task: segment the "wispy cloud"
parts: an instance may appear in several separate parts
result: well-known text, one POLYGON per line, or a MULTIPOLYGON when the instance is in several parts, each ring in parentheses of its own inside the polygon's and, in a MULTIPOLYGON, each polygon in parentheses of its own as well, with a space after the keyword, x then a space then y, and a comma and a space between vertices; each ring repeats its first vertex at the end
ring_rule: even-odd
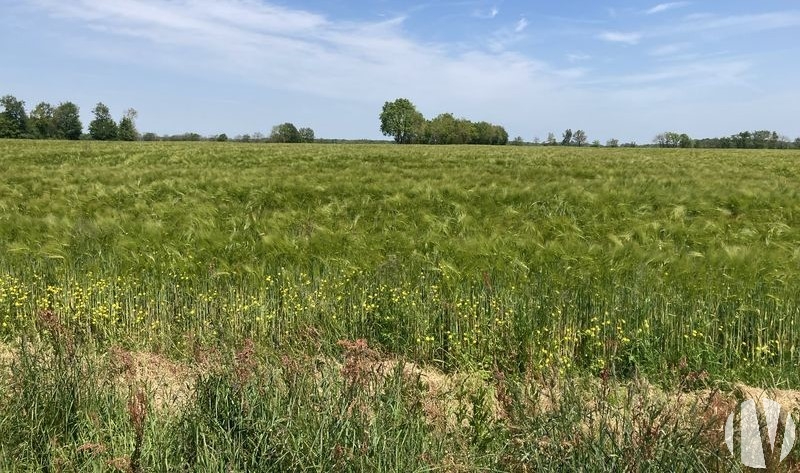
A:
POLYGON ((627 32, 629 33, 621 32, 608 31, 600 34, 598 36, 599 39, 609 42, 622 43, 630 45, 634 45, 638 44, 642 37, 641 33, 633 32, 627 32))
POLYGON ((567 54, 567 60, 572 63, 574 63, 584 61, 591 59, 591 56, 586 54, 576 53, 569 53, 571 54, 567 54))
POLYGON ((474 10, 472 14, 473 17, 483 19, 494 19, 500 12, 498 7, 494 6, 489 10, 474 10))
POLYGON ((714 15, 710 13, 706 12, 699 12, 697 13, 692 13, 685 16, 684 19, 688 21, 702 20, 703 19, 714 17, 714 15))
POLYGON ((691 31, 701 31, 719 29, 730 29, 738 33, 746 30, 751 32, 796 27, 800 27, 800 11, 782 11, 766 13, 743 15, 719 16, 713 16, 709 15, 690 19, 688 23, 680 28, 691 31))
POLYGON ((670 10, 687 6, 691 3, 687 1, 680 1, 678 2, 674 2, 662 3, 654 6, 644 12, 649 15, 660 13, 670 10))
POLYGON ((676 43, 666 44, 653 49, 648 53, 652 56, 668 56, 676 54, 684 51, 692 45, 689 43, 684 42, 682 43, 676 43))
POLYGON ((495 39, 497 48, 488 53, 478 48, 451 49, 448 45, 417 41, 404 31, 405 18, 400 17, 378 22, 336 22, 323 15, 252 0, 117 0, 93 1, 29 0, 54 16, 76 22, 104 37, 98 53, 114 57, 114 44, 131 44, 113 39, 134 38, 140 53, 128 60, 147 61, 152 68, 155 58, 164 57, 163 66, 187 71, 212 69, 219 74, 232 75, 273 88, 291 90, 345 100, 368 101, 383 100, 401 93, 457 103, 467 96, 473 101, 510 95, 512 90, 541 90, 561 84, 561 71, 537 60, 507 51, 506 46, 519 39, 528 22, 524 19, 505 29, 505 35, 495 39))
POLYGON ((526 38, 525 30, 529 27, 529 21, 524 17, 512 24, 507 24, 499 28, 492 33, 487 44, 489 50, 497 54, 508 51, 514 44, 518 43, 526 38))

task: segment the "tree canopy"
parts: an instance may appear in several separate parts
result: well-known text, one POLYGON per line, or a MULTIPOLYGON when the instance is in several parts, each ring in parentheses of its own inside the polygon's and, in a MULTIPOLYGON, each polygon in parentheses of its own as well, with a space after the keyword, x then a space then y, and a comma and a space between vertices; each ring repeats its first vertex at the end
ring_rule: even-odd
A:
POLYGON ((95 118, 90 123, 89 128, 89 132, 93 140, 115 140, 118 136, 118 126, 111 116, 109 108, 101 102, 96 105, 96 106, 93 112, 95 118))
POLYGON ((0 100, 0 104, 3 108, 3 112, 0 112, 0 138, 24 138, 29 136, 28 129, 28 117, 25 110, 25 102, 17 99, 11 95, 5 95, 0 100))
POLYGON ((71 102, 65 102, 60 104, 53 112, 53 119, 55 131, 55 138, 71 140, 78 140, 81 136, 83 128, 80 117, 79 107, 71 102))
POLYGON ((562 143, 561 141, 562 146, 567 146, 571 144, 572 140, 573 134, 572 130, 568 128, 565 131, 562 135, 562 143))
POLYGON ((118 128, 118 139, 124 141, 134 141, 139 138, 138 132, 135 126, 134 120, 138 116, 138 112, 134 109, 130 107, 125 113, 121 119, 118 128))
POLYGON ((43 139, 51 138, 55 137, 56 132, 55 128, 54 115, 55 110, 49 103, 41 102, 30 112, 29 121, 31 130, 36 138, 43 139))
POLYGON ((281 143, 299 143, 301 140, 301 136, 299 131, 294 124, 287 122, 273 127, 270 137, 270 142, 281 143))
POLYGON ((300 137, 300 141, 306 143, 313 143, 315 140, 315 135, 314 130, 308 127, 305 127, 298 130, 300 137))
POLYGON ((426 121, 424 117, 408 99, 401 98, 391 102, 385 102, 380 116, 381 124, 381 131, 384 135, 393 136, 396 143, 403 144, 417 143, 430 144, 508 144, 508 134, 503 127, 483 121, 475 123, 464 118, 457 118, 451 113, 443 113, 430 120, 426 121))
POLYGON ((584 130, 580 129, 578 129, 574 134, 572 138, 575 145, 579 146, 579 147, 584 145, 587 141, 588 139, 586 134, 584 130))
POLYGON ((381 125, 380 129, 383 134, 389 136, 393 136, 396 143, 402 144, 406 144, 414 142, 421 132, 425 122, 423 116, 409 99, 400 98, 392 102, 385 102, 380 117, 381 125))

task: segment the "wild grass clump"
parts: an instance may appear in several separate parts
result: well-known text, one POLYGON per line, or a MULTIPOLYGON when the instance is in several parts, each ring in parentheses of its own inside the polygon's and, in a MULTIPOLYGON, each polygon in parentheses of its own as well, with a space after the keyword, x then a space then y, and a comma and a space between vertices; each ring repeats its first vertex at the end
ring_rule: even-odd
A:
POLYGON ((325 365, 317 366, 313 360, 291 360, 285 357, 280 363, 241 366, 250 362, 237 357, 233 364, 197 380, 194 396, 175 425, 174 443, 170 447, 188 468, 195 470, 231 469, 238 471, 270 470, 275 471, 321 470, 328 471, 419 471, 437 462, 437 448, 432 444, 431 428, 426 424, 422 407, 422 387, 404 377, 400 369, 382 376, 374 373, 367 377, 325 365))
POLYGON ((559 471, 565 468, 586 471, 736 471, 736 466, 724 449, 719 427, 736 402, 717 392, 662 391, 640 379, 622 383, 611 378, 509 378, 503 372, 447 374, 382 354, 363 340, 341 341, 341 355, 333 358, 258 352, 251 340, 245 340, 235 352, 196 364, 189 397, 168 408, 153 401, 163 396, 156 386, 143 386, 134 369, 133 354, 117 349, 108 355, 117 361, 103 365, 90 345, 76 345, 73 354, 51 350, 51 345, 33 345, 16 355, 22 362, 11 368, 9 390, 2 393, 7 402, 0 409, 0 427, 5 434, 0 447, 0 463, 16 471, 297 471, 306 470, 343 471, 559 471), (78 369, 81 377, 70 377, 78 369))

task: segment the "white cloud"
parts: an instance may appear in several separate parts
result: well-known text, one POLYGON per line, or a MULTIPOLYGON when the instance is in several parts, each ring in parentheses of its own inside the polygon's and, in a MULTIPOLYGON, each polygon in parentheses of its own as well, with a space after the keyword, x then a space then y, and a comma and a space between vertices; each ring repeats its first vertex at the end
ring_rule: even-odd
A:
POLYGON ((647 14, 655 14, 663 12, 669 10, 686 6, 691 3, 687 1, 680 1, 678 2, 673 2, 663 3, 656 5, 645 12, 647 14))
POLYGON ((637 73, 619 76, 608 79, 609 83, 618 86, 644 85, 648 84, 679 85, 684 88, 688 83, 711 86, 729 84, 734 84, 747 86, 747 75, 752 69, 752 64, 748 61, 733 59, 711 61, 705 60, 701 61, 687 62, 676 64, 650 72, 637 73))
POLYGON ((472 16, 476 18, 485 19, 494 19, 500 12, 499 8, 495 6, 490 9, 491 10, 486 11, 482 10, 477 10, 473 11, 472 16))
POLYGON ((705 12, 701 12, 699 13, 692 13, 685 16, 684 19, 689 21, 702 20, 704 19, 713 17, 714 15, 710 13, 705 12))
POLYGON ((567 60, 572 63, 584 61, 591 59, 591 55, 576 53, 572 53, 567 55, 567 60))
MULTIPOLYGON (((80 0, 69 2, 58 0, 30 0, 55 16, 78 22, 102 35, 97 50, 113 57, 114 38, 135 40, 139 54, 129 59, 153 66, 153 61, 163 58, 160 66, 186 71, 211 71, 217 74, 231 75, 275 89, 284 89, 338 99, 365 102, 381 101, 397 95, 408 95, 453 103, 466 99, 475 102, 511 95, 511 90, 543 91, 562 82, 560 71, 542 62, 506 51, 503 47, 490 54, 475 48, 455 52, 446 45, 413 41, 404 31, 404 17, 378 22, 335 22, 322 15, 251 0, 177 0, 170 2, 155 0, 80 0)), ((507 32, 512 34, 526 29, 527 21, 523 19, 507 32)), ((504 38, 503 46, 516 38, 504 38)))
POLYGON ((600 39, 610 42, 622 43, 632 45, 638 44, 642 37, 641 33, 632 32, 628 33, 620 32, 615 32, 607 31, 609 32, 604 32, 597 36, 600 39))
POLYGON ((778 12, 744 15, 720 17, 707 16, 695 19, 682 28, 688 31, 703 31, 717 29, 729 29, 739 33, 743 31, 761 31, 796 27, 800 26, 800 12, 796 11, 785 11, 778 12))
POLYGON ((674 43, 670 44, 666 44, 655 48, 648 53, 653 56, 657 56, 661 57, 666 56, 670 56, 684 51, 692 45, 689 43, 674 43))
POLYGON ((487 46, 489 50, 495 53, 502 53, 508 50, 512 45, 521 41, 526 37, 524 32, 530 24, 527 19, 523 17, 511 26, 511 25, 504 26, 496 30, 491 36, 488 41, 487 46))

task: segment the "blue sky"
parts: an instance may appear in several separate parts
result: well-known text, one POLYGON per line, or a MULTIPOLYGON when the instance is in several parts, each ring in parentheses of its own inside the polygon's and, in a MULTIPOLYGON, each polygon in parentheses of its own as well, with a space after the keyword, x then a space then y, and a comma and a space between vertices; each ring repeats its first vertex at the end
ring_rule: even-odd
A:
POLYGON ((800 135, 800 2, 790 1, 553 2, 482 0, 412 2, 391 0, 358 1, 176 0, 1 0, 0 94, 10 93, 26 101, 30 110, 38 101, 73 101, 79 105, 86 125, 95 102, 104 101, 118 117, 129 107, 139 110, 138 129, 166 134, 194 131, 205 135, 268 132, 273 125, 287 121, 314 128, 318 137, 380 138, 378 116, 384 101, 409 97, 428 118, 443 112, 504 125, 512 136, 544 139, 550 131, 559 136, 565 128, 585 129, 590 139, 650 142, 657 133, 671 129, 699 137, 728 135, 746 129, 771 129, 792 138, 800 135))

